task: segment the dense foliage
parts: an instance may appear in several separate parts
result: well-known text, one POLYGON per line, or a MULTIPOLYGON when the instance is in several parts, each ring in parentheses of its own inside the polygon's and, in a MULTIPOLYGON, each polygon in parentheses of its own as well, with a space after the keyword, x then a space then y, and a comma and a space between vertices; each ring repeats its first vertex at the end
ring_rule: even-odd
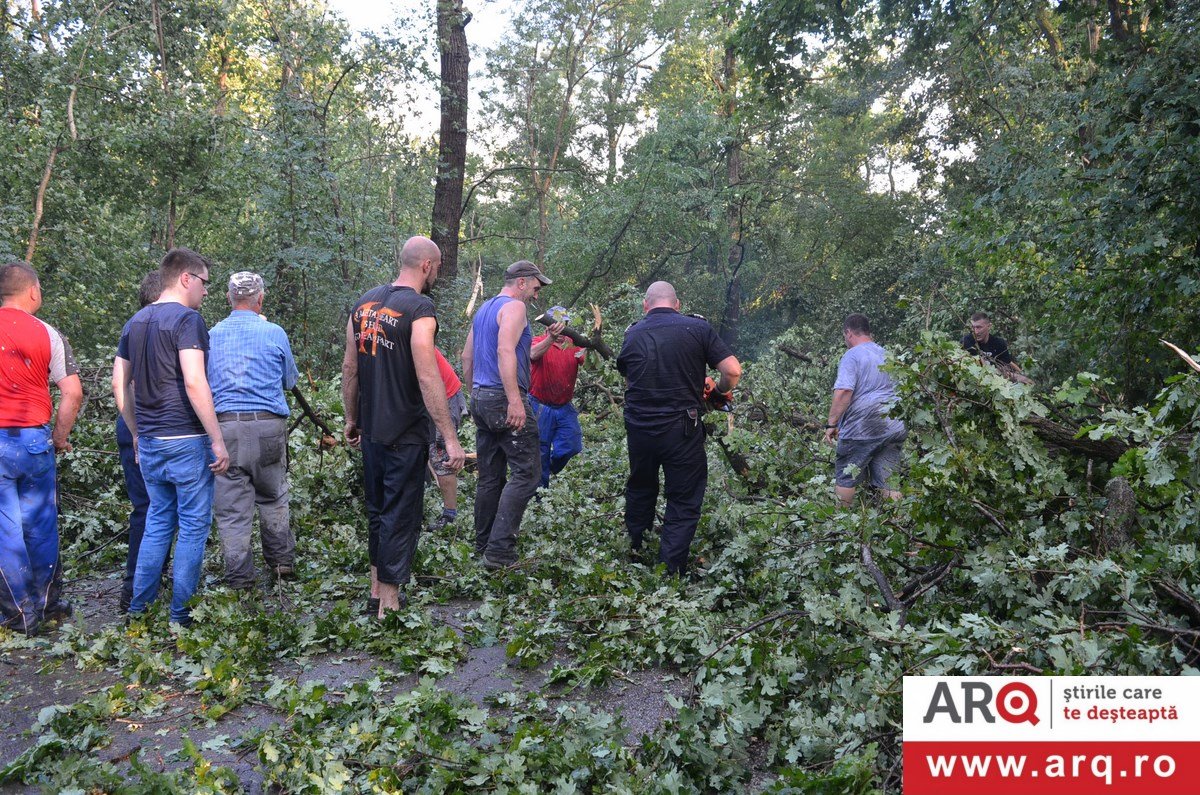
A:
MULTIPOLYGON (((473 109, 459 276, 438 290, 444 348, 459 346, 476 272, 490 294, 502 267, 520 256, 540 260, 554 279, 548 303, 602 305, 611 344, 640 311, 640 291, 655 278, 675 281, 688 308, 710 316, 748 364, 732 423, 710 418, 712 475, 695 550, 703 565, 685 582, 628 561, 622 531, 624 456, 619 377, 609 364, 585 371, 579 391, 586 448, 529 512, 516 569, 488 576, 469 558, 469 520, 422 540, 414 605, 383 624, 356 616, 367 567, 357 458, 350 450, 321 448, 307 421, 291 434, 293 513, 303 564, 299 579, 244 600, 220 587, 214 547, 195 628, 172 636, 159 612, 145 628, 70 623, 46 638, 0 637, 0 656, 27 652, 115 683, 31 717, 31 749, 0 767, 0 780, 87 791, 238 791, 236 775, 211 762, 218 747, 234 747, 284 791, 657 791, 894 792, 900 784, 900 687, 904 674, 1200 674, 1200 580, 1197 575, 1200 379, 1157 343, 1160 336, 1193 350, 1199 283, 1197 1, 1090 4, 930 2, 705 4, 686 0, 539 0, 522 4, 485 65, 483 106, 473 109), (830 450, 816 443, 829 399, 841 317, 851 310, 871 314, 892 360, 909 429, 901 503, 834 507, 830 450), (196 702, 190 724, 225 739, 185 744, 165 766, 138 755, 103 754, 128 724, 157 718, 178 698, 196 702), (544 674, 545 687, 500 693, 480 704, 438 686, 476 650, 501 647, 512 665, 544 674), (660 679, 674 701, 666 722, 640 736, 603 708, 603 688, 641 675, 660 679), (987 309, 1037 385, 1014 385, 956 348, 968 314, 987 309), (371 659, 373 673, 340 690, 296 672, 331 654, 371 659), (219 732, 251 709, 277 717, 268 726, 219 732), (461 627, 438 618, 448 604, 466 611, 461 627)), ((397 241, 428 229, 435 147, 416 122, 431 103, 429 10, 398 16, 389 33, 356 36, 315 0, 91 3, 73 0, 29 6, 0 3, 0 254, 32 258, 47 291, 42 317, 67 331, 87 362, 89 401, 60 471, 68 578, 89 583, 119 570, 124 513, 104 371, 141 276, 173 242, 213 255, 219 277, 248 266, 267 276, 267 312, 291 333, 314 405, 336 427, 341 415, 336 367, 347 302, 392 272, 397 241)), ((224 314, 216 295, 204 307, 210 321, 224 314)), ((470 516, 470 475, 459 511, 470 516)))

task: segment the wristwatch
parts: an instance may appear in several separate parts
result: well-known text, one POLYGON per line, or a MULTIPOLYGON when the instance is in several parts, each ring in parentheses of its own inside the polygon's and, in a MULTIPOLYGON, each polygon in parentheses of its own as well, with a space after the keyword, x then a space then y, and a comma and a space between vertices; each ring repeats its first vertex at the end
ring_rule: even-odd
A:
POLYGON ((825 427, 827 429, 833 429, 838 427, 838 426, 837 422, 833 424, 826 424, 825 427))

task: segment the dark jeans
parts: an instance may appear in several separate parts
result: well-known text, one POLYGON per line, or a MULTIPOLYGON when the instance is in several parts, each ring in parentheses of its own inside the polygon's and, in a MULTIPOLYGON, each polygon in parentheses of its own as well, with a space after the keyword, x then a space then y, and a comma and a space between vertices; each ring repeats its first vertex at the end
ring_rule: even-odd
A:
POLYGON ((132 506, 128 522, 128 549, 119 605, 121 613, 127 612, 133 595, 133 584, 139 551, 145 528, 149 499, 144 480, 137 462, 133 445, 132 435, 122 416, 118 415, 116 426, 116 432, 120 461, 123 470, 126 493, 132 506))
POLYGON ((530 401, 536 415, 539 429, 541 466, 541 487, 548 487, 551 474, 557 474, 563 470, 570 459, 582 451, 582 432, 575 407, 569 402, 560 406, 555 406, 541 403, 531 396, 530 401))
POLYGON ((626 525, 633 549, 641 549, 644 534, 653 524, 659 488, 659 471, 661 467, 665 481, 666 508, 658 560, 666 564, 668 572, 675 574, 686 571, 691 544, 697 528, 707 482, 707 459, 704 445, 705 435, 704 426, 700 419, 681 412, 678 419, 671 421, 653 433, 626 424, 630 470, 626 493, 626 525))
POLYGON ((524 400, 526 422, 520 431, 513 431, 506 424, 508 402, 503 389, 479 388, 472 392, 471 413, 477 428, 476 442, 478 477, 474 514, 476 552, 499 564, 507 565, 517 561, 516 540, 525 509, 540 483, 541 467, 539 433, 537 419, 526 396, 524 400))
POLYGON ((364 471, 364 486, 368 517, 369 539, 368 546, 370 561, 376 567, 378 582, 402 587, 409 582, 423 519, 423 504, 425 473, 428 460, 428 444, 384 446, 364 438, 362 444, 364 471))

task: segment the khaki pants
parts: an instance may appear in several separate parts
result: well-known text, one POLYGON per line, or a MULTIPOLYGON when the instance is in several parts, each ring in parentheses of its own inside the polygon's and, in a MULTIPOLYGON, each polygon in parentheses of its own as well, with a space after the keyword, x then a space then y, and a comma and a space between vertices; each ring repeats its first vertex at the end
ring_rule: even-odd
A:
POLYGON ((286 468, 287 419, 280 417, 268 419, 246 419, 222 421, 219 426, 231 461, 227 473, 217 477, 214 507, 224 557, 227 583, 234 588, 251 587, 256 580, 251 540, 256 505, 259 513, 263 555, 267 568, 294 567, 295 538, 290 527, 289 496, 286 468))

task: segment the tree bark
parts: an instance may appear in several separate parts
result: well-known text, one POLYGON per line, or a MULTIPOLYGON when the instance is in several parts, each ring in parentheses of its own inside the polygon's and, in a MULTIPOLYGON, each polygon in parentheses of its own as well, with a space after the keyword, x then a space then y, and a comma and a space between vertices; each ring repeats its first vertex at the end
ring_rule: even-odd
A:
POLYGON ((56 145, 50 151, 35 198, 33 221, 24 261, 31 263, 36 250, 40 227, 44 209, 44 200, 53 171, 55 160, 64 147, 56 145))
POLYGON ((462 0, 437 0, 437 31, 440 54, 441 84, 441 116, 439 138, 439 149, 432 216, 432 240, 438 245, 442 255, 440 277, 445 284, 451 282, 457 274, 459 237, 460 233, 468 131, 469 50, 464 30, 472 16, 463 9, 462 0))
POLYGON ((736 110, 737 63, 735 46, 731 43, 726 46, 723 64, 723 91, 722 114, 729 122, 732 134, 730 141, 726 148, 727 166, 727 182, 731 196, 726 212, 729 231, 730 243, 726 258, 726 288, 725 301, 718 330, 720 336, 733 350, 737 348, 741 315, 741 295, 740 268, 744 260, 744 251, 741 202, 737 194, 737 189, 742 180, 742 157, 740 133, 737 129, 736 110))

